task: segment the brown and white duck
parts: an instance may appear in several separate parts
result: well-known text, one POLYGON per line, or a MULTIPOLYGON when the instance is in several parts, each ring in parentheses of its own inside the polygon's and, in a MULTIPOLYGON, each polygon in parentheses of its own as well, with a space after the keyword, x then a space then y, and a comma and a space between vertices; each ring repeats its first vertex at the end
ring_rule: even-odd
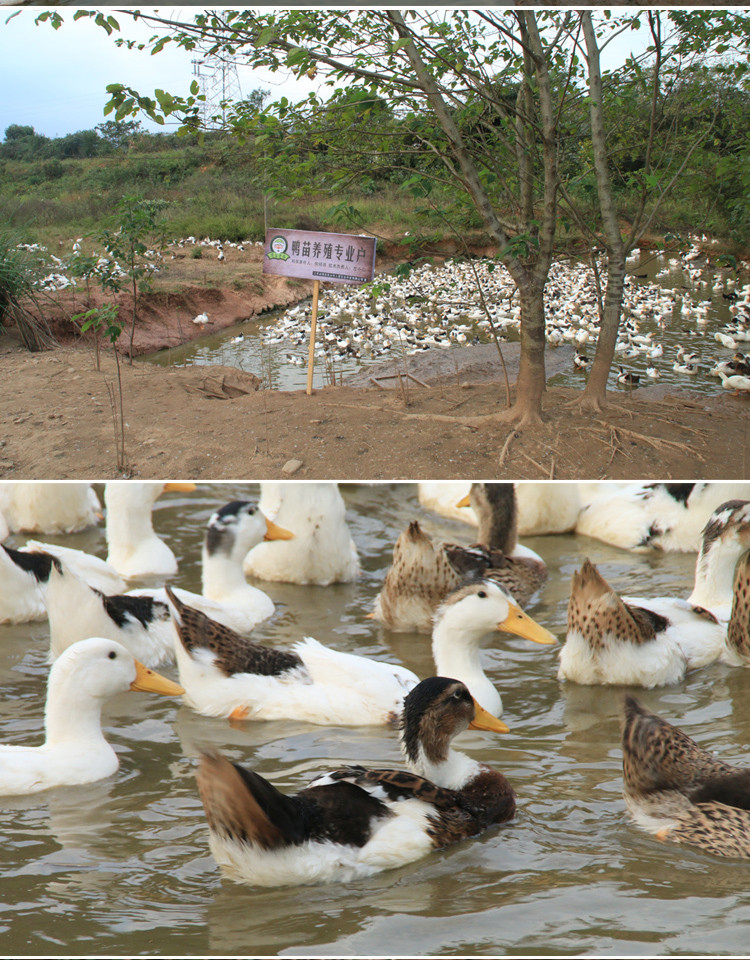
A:
POLYGON ((206 716, 256 720, 294 719, 319 724, 353 725, 392 724, 399 719, 404 697, 418 682, 418 677, 405 667, 330 649, 311 637, 306 637, 288 650, 279 650, 251 641, 184 602, 167 586, 168 596, 176 632, 174 647, 181 682, 186 691, 185 700, 196 711, 206 716))
POLYGON ((749 567, 738 562, 750 549, 750 503, 746 501, 729 501, 715 510, 705 529, 696 567, 694 588, 687 600, 671 597, 621 598, 588 559, 572 577, 566 640, 560 652, 559 678, 586 684, 611 684, 636 685, 649 688, 678 682, 689 671, 719 660, 736 665, 747 663, 737 640, 728 643, 728 630, 733 594, 740 593, 733 636, 741 632, 742 596, 747 605, 749 567))
POLYGON ((467 497, 458 504, 472 506, 479 521, 478 542, 472 546, 432 541, 415 520, 399 537, 394 548, 393 561, 374 606, 372 616, 394 631, 430 631, 434 612, 441 601, 467 577, 480 577, 494 580, 508 592, 516 603, 524 606, 547 579, 546 565, 539 556, 517 545, 517 511, 513 485, 474 483, 467 497))
POLYGON ((719 856, 750 859, 750 769, 738 767, 720 760, 702 748, 680 729, 645 708, 629 695, 626 699, 623 728, 623 771, 624 795, 628 809, 635 822, 662 840, 692 845, 719 856))
POLYGON ((323 882, 346 882, 410 863, 437 849, 479 834, 493 825, 511 820, 515 812, 514 791, 503 774, 452 749, 450 740, 468 727, 499 732, 507 732, 507 727, 476 704, 463 682, 435 676, 418 684, 405 699, 400 742, 409 770, 342 767, 320 775, 295 796, 284 795, 258 774, 217 755, 203 755, 197 775, 198 787, 209 825, 209 845, 214 858, 228 876, 240 882, 266 887, 323 882))

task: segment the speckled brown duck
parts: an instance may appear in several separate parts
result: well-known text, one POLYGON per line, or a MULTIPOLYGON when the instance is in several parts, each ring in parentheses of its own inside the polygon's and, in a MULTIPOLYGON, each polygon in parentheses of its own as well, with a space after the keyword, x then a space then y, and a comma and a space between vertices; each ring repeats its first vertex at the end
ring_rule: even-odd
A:
POLYGON ((678 682, 687 671, 714 661, 722 654, 727 627, 713 614, 676 598, 622 598, 587 558, 572 577, 565 644, 560 652, 559 678, 585 684, 608 684, 635 685, 647 688, 678 682))
POLYGON ((732 610, 728 626, 726 644, 728 650, 724 659, 733 665, 750 666, 750 553, 746 553, 739 561, 736 568, 734 581, 732 610))
POLYGON ((228 876, 251 885, 270 886, 352 880, 414 861, 432 851, 476 835, 495 824, 511 820, 515 812, 514 791, 503 774, 451 749, 451 738, 468 727, 499 732, 508 728, 477 705, 464 684, 451 678, 433 677, 419 683, 405 699, 400 743, 410 770, 344 767, 319 775, 311 784, 292 797, 283 794, 260 775, 216 755, 203 755, 197 775, 198 787, 208 821, 210 849, 228 876))
POLYGON ((394 548, 393 561, 374 606, 372 616, 394 631, 430 631, 435 610, 446 596, 468 578, 492 579, 504 588, 519 605, 524 606, 547 579, 547 568, 541 558, 517 545, 517 511, 513 484, 475 484, 465 502, 473 507, 479 520, 478 542, 471 546, 433 541, 414 520, 399 537, 394 548))
POLYGON ((718 856, 748 859, 750 855, 750 771, 719 760, 703 749, 681 730, 645 708, 631 695, 625 699, 623 730, 623 769, 624 795, 628 809, 635 822, 662 840, 693 845, 718 856))
POLYGON ((585 684, 609 684, 636 685, 648 688, 679 682, 688 672, 719 660, 734 665, 748 665, 748 625, 750 598, 750 574, 746 560, 750 545, 750 501, 727 501, 715 510, 704 529, 701 548, 696 561, 694 588, 687 600, 674 597, 620 597, 588 559, 572 577, 565 644, 560 652, 559 678, 585 684), (728 622, 734 617, 731 640, 728 635, 728 622))

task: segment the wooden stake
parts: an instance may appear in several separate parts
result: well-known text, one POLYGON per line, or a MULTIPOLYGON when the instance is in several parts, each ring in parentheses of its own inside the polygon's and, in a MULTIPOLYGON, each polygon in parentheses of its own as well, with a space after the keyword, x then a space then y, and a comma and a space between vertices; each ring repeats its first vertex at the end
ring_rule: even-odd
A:
POLYGON ((309 349, 307 383, 306 394, 312 395, 312 389, 314 358, 318 304, 320 281, 315 278, 314 283, 313 291, 312 312, 309 349))

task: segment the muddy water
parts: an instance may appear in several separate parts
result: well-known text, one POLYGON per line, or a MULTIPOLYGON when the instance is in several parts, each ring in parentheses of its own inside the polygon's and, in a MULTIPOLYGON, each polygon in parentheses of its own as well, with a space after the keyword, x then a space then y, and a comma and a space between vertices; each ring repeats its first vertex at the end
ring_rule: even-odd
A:
MULTIPOLYGON (((746 865, 659 843, 627 822, 621 794, 618 718, 622 689, 576 687, 556 681, 556 650, 500 634, 486 641, 485 666, 503 695, 509 735, 470 732, 461 736, 462 749, 504 770, 519 794, 517 820, 403 868, 353 883, 271 890, 253 889, 223 879, 208 851, 205 822, 193 780, 198 747, 214 746, 265 775, 283 790, 299 789, 315 771, 341 762, 400 763, 394 733, 378 728, 327 728, 286 721, 239 725, 199 717, 172 700, 140 693, 119 696, 105 711, 105 728, 122 761, 117 775, 87 787, 61 789, 28 798, 0 798, 0 929, 4 953, 11 955, 67 954, 146 955, 565 955, 740 954, 747 946, 750 909, 746 865)), ((392 542, 409 520, 417 516, 431 533, 470 542, 471 528, 437 518, 418 507, 414 485, 343 486, 364 573, 356 584, 323 588, 267 584, 279 611, 257 636, 281 646, 309 633, 332 646, 402 663, 424 676, 432 672, 428 641, 419 635, 391 635, 364 617, 384 575, 392 542)), ((529 613, 563 637, 569 577, 584 555, 592 559, 621 591, 646 595, 687 595, 692 581, 693 555, 631 555, 586 538, 559 536, 526 540, 549 563, 550 580, 529 613)), ((729 761, 750 754, 749 674, 742 670, 713 665, 677 686, 642 693, 644 703, 677 722, 729 761)), ((38 742, 46 668, 47 631, 44 623, 0 628, 0 742, 38 742)), ((224 501, 257 493, 253 484, 201 484, 194 494, 165 497, 156 504, 155 526, 179 556, 179 585, 198 588, 201 534, 209 514, 224 501)), ((91 530, 58 540, 104 554, 103 531, 91 530)))
MULTIPOLYGON (((707 283, 702 286, 692 281, 684 268, 678 265, 669 266, 669 259, 645 251, 629 263, 634 291, 651 284, 664 293, 665 320, 660 324, 649 318, 638 320, 641 334, 652 333, 652 345, 662 344, 664 356, 649 360, 644 354, 631 358, 616 354, 610 377, 610 389, 630 391, 632 386, 617 384, 618 365, 640 377, 639 387, 660 383, 679 385, 683 389, 702 393, 721 394, 722 386, 718 377, 708 375, 708 370, 719 360, 730 360, 734 352, 714 340, 714 334, 732 319, 729 309, 730 303, 713 285, 717 279, 726 279, 728 272, 709 268, 702 270, 707 283), (672 369, 679 346, 698 354, 698 374, 691 375, 672 369), (709 305, 705 326, 698 326, 693 317, 684 318, 680 312, 684 302, 709 305), (658 369, 659 379, 652 379, 646 374, 649 367, 658 369)), ((167 365, 188 365, 219 364, 237 367, 255 373, 271 388, 285 390, 304 389, 307 381, 307 340, 297 347, 285 342, 266 344, 261 342, 262 331, 285 311, 275 311, 265 315, 262 321, 246 323, 149 357, 149 361, 167 365)), ((349 358, 334 362, 318 356, 315 361, 314 386, 321 387, 352 375, 379 362, 390 359, 408 362, 419 377, 418 357, 410 359, 396 343, 387 357, 355 359, 349 358)), ((548 372, 550 384, 574 387, 582 385, 586 375, 573 367, 572 354, 563 373, 548 372)), ((319 350, 325 346, 325 312, 321 314, 317 344, 319 350)), ((596 345, 584 344, 580 351, 593 360, 596 345)), ((518 340, 518 332, 511 330, 507 339, 518 340)), ((555 357, 555 347, 549 346, 547 356, 555 357)), ((750 350, 750 344, 740 343, 738 349, 750 350)), ((462 346, 454 345, 450 350, 460 350, 462 346)), ((571 310, 574 314, 577 306, 571 303, 571 310)))

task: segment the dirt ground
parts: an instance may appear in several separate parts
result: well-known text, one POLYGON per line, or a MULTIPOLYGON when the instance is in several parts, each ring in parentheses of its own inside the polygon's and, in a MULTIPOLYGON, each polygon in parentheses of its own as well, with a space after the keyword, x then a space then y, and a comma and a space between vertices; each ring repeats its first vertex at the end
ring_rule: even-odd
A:
MULTIPOLYGON (((576 407, 577 389, 549 388, 544 401, 545 423, 539 430, 515 431, 498 418, 507 398, 494 345, 424 352, 410 359, 408 371, 420 380, 383 380, 384 390, 371 383, 371 369, 336 387, 328 386, 313 393, 258 390, 251 374, 218 367, 165 368, 148 362, 122 363, 126 468, 118 469, 111 393, 116 385, 114 358, 107 351, 97 372, 92 345, 71 337, 70 316, 98 302, 78 292, 57 294, 44 313, 61 345, 51 351, 30 354, 21 346, 16 330, 0 331, 0 373, 4 381, 0 409, 0 478, 104 480, 122 475, 155 479, 329 479, 352 480, 473 478, 478 479, 729 479, 750 477, 750 398, 724 395, 706 399, 658 385, 614 394, 604 417, 581 416, 576 407)), ((262 248, 250 245, 244 252, 226 246, 224 263, 209 249, 198 259, 187 249, 174 249, 167 271, 140 305, 134 341, 134 355, 174 346, 308 296, 312 283, 262 274, 262 248), (205 312, 211 321, 204 329, 193 324, 193 317, 205 312)), ((548 351, 548 377, 570 363, 570 346, 548 351)), ((511 384, 517 376, 518 344, 503 347, 511 384)), ((377 264, 381 271, 400 258, 396 246, 377 264)), ((121 317, 132 312, 126 296, 121 298, 121 317)), ((119 343, 128 346, 130 330, 127 326, 119 343)), ((447 257, 453 250, 433 251, 447 257)))
MULTIPOLYGON (((750 477, 750 410, 747 397, 720 396, 702 399, 664 387, 651 387, 613 396, 605 417, 580 416, 574 404, 578 390, 549 388, 544 403, 546 421, 540 429, 517 432, 496 417, 505 405, 505 387, 485 353, 457 369, 450 358, 425 355, 422 366, 411 369, 427 386, 408 380, 393 388, 345 386, 322 388, 309 397, 303 392, 255 391, 250 377, 240 371, 217 367, 166 368, 140 362, 122 365, 127 470, 118 472, 110 394, 116 381, 113 356, 106 354, 97 373, 91 347, 79 343, 32 355, 22 348, 13 330, 0 335, 0 368, 4 383, 0 422, 0 479, 106 479, 125 475, 156 479, 332 479, 349 480, 474 478, 493 479, 590 478, 729 479, 750 477), (232 397, 209 398, 210 391, 232 397)), ((507 358, 513 381, 513 356, 507 358)))

